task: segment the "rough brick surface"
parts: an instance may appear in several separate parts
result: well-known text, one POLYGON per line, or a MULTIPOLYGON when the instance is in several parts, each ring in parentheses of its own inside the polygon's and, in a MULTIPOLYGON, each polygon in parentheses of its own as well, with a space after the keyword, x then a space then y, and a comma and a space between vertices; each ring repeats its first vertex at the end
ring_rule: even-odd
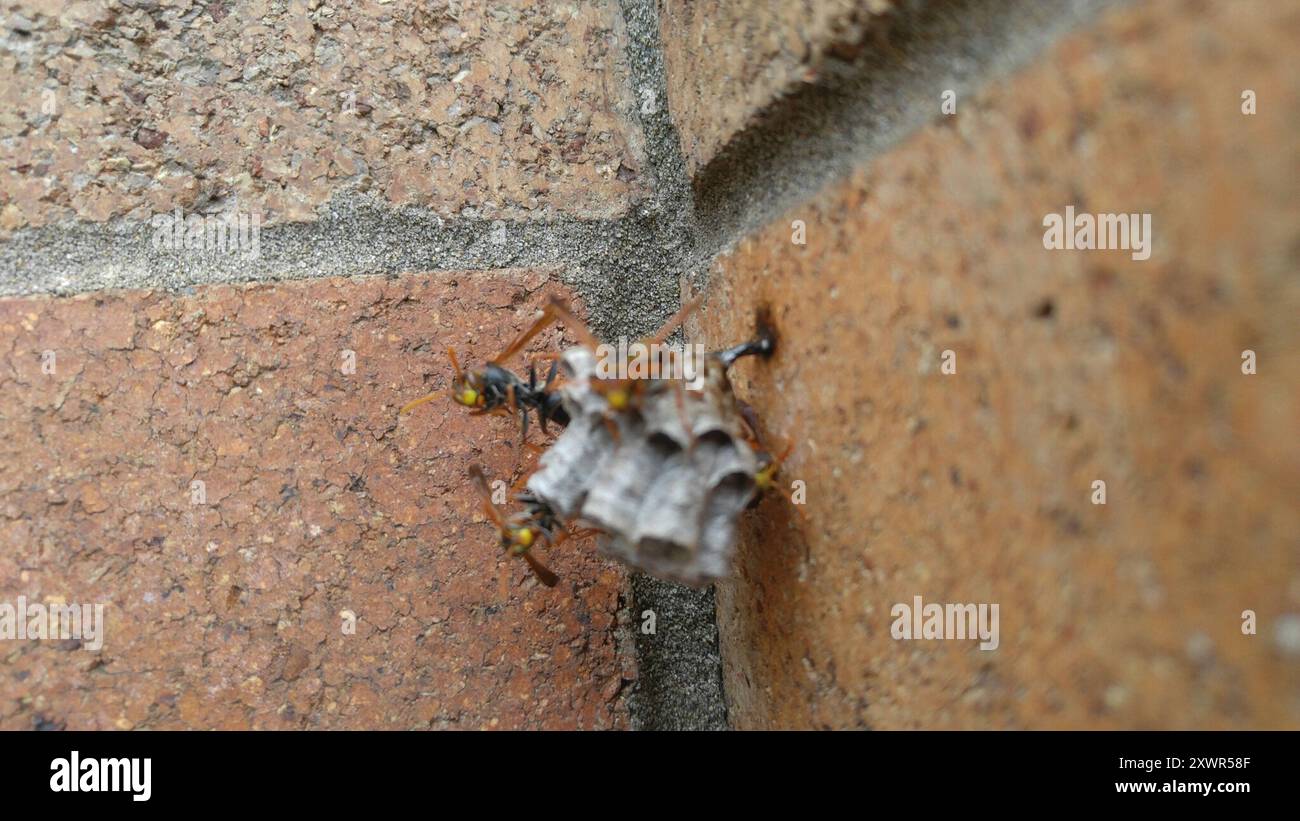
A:
POLYGON ((738 727, 1300 727, 1300 513, 1295 506, 1300 480, 1297 236, 1300 214, 1291 165, 1300 132, 1300 82, 1286 60, 1300 25, 1294 6, 1263 1, 1225 5, 1168 1, 1119 9, 1068 38, 1017 76, 996 84, 812 202, 791 211, 715 265, 698 331, 713 346, 745 337, 756 304, 773 305, 783 344, 773 361, 739 364, 735 381, 774 435, 795 435, 799 443, 783 478, 807 481, 806 517, 781 498, 769 498, 747 523, 735 580, 718 586, 719 618, 730 719, 738 727), (1125 252, 1044 250, 1043 217, 1072 204, 1084 211, 1152 212, 1155 250, 1145 263, 1125 252), (895 641, 890 607, 918 596, 935 603, 1000 603, 1001 647, 984 653, 971 641, 895 641), (1242 350, 1257 351, 1258 375, 1242 375, 1242 350), (1257 92, 1258 114, 1241 114, 1242 89, 1257 92), (793 220, 806 221, 807 246, 791 243, 793 220), (1107 481, 1107 505, 1090 502, 1095 479, 1107 481), (1258 635, 1243 635, 1241 613, 1256 611, 1258 635), (957 373, 941 373, 943 351, 956 353, 957 373))
POLYGON ((520 0, 423 4, 345 0, 238 0, 213 3, 125 3, 12 0, 1 3, 0 78, 0 232, 74 216, 89 221, 228 208, 262 212, 266 221, 309 219, 337 193, 367 193, 392 204, 428 206, 442 215, 515 218, 564 214, 582 217, 618 216, 643 192, 640 131, 631 117, 635 103, 627 78, 621 17, 613 0, 567 6, 520 0))
POLYGON ((664 0, 661 19, 670 109, 679 131, 688 171, 693 175, 762 109, 776 98, 797 88, 801 83, 814 80, 827 53, 852 58, 860 48, 878 47, 870 33, 884 33, 885 15, 894 6, 893 0, 802 0, 774 3, 751 0, 720 0, 710 3, 697 3, 692 0, 664 0))
POLYGON ((454 344, 466 359, 491 355, 513 337, 555 286, 544 272, 511 271, 498 274, 409 275, 396 279, 335 279, 268 286, 206 288, 191 297, 138 292, 0 302, 0 601, 105 602, 108 634, 99 653, 66 641, 0 642, 0 728, 491 727, 599 728, 624 726, 623 684, 634 674, 614 635, 625 574, 586 543, 570 543, 546 556, 562 582, 550 591, 537 584, 520 561, 506 561, 464 477, 472 461, 505 478, 515 462, 513 421, 469 417, 449 401, 437 401, 399 420, 395 411, 403 402, 449 383, 444 348, 454 344), (342 611, 356 614, 356 634, 344 635, 342 611), (53 374, 42 372, 43 351, 55 352, 53 374), (343 373, 347 350, 355 352, 355 374, 343 373), (203 481, 203 502, 195 505, 191 481, 203 481))

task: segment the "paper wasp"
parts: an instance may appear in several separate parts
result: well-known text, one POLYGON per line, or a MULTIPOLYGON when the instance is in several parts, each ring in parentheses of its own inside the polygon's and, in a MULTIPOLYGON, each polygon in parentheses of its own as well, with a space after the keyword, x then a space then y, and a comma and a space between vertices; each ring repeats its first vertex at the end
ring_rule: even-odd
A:
MULTIPOLYGON (((525 382, 502 365, 542 329, 535 326, 517 338, 502 353, 490 361, 479 371, 462 371, 453 348, 447 351, 454 373, 450 388, 451 398, 458 404, 472 409, 471 415, 522 412, 521 443, 527 438, 530 411, 535 411, 545 434, 548 420, 565 427, 570 420, 558 392, 553 389, 559 361, 554 361, 544 383, 538 385, 535 363, 529 365, 529 380, 525 382)), ((437 398, 439 393, 435 392, 405 404, 398 412, 403 415, 418 406, 437 398)))
MULTIPOLYGON (((660 346, 702 305, 702 298, 697 298, 687 303, 661 326, 659 330, 639 343, 652 351, 659 350, 659 358, 649 361, 648 374, 650 380, 659 380, 666 375, 672 375, 674 363, 674 352, 662 350, 660 346)), ((777 338, 768 309, 762 307, 757 314, 755 338, 725 350, 709 353, 727 369, 744 356, 756 355, 770 357, 775 350, 777 338)), ((601 378, 593 380, 592 389, 603 394, 612 409, 618 411, 633 407, 646 387, 647 379, 627 378, 601 378)), ((581 320, 577 319, 563 302, 557 298, 553 298, 543 310, 543 315, 524 336, 530 338, 552 322, 561 321, 578 336, 581 342, 595 352, 602 346, 581 320)))
POLYGON ((482 501, 485 513, 498 529, 501 547, 511 555, 522 557, 542 584, 551 588, 557 583, 558 577, 531 554, 531 548, 540 540, 550 545, 558 541, 553 534, 560 526, 550 508, 530 494, 519 494, 516 499, 524 502, 525 509, 506 518, 493 502, 492 496, 486 477, 478 466, 471 466, 469 474, 482 501))
MULTIPOLYGON (((620 435, 616 420, 619 414, 639 410, 650 391, 667 383, 674 390, 679 415, 684 429, 693 441, 686 406, 686 392, 684 386, 686 357, 680 352, 666 348, 664 344, 671 335, 703 303, 701 298, 687 303, 671 317, 653 334, 634 343, 651 354, 640 377, 633 375, 622 377, 594 375, 589 378, 587 387, 604 398, 609 411, 603 416, 604 424, 616 441, 620 435)), ((561 322, 578 337, 579 344, 598 356, 607 355, 611 346, 604 346, 580 319, 576 317, 562 300, 553 297, 543 309, 542 314, 521 338, 525 341, 552 323, 561 322)), ((775 345, 775 335, 767 332, 754 340, 711 355, 728 367, 742 356, 757 354, 770 355, 775 345)), ((613 363, 605 372, 628 373, 632 370, 626 361, 613 363)), ((553 359, 557 354, 545 355, 553 359)))
MULTIPOLYGON (((759 431, 757 415, 751 406, 737 399, 739 411, 746 428, 742 435, 755 454, 758 465, 754 475, 754 481, 757 492, 747 506, 752 509, 759 505, 767 491, 777 487, 777 475, 795 448, 796 439, 792 436, 785 438, 785 443, 779 454, 770 448, 759 431)), ((795 505, 794 509, 801 517, 805 515, 799 505, 795 505)), ((779 495, 786 496, 783 490, 779 495)))
POLYGON ((532 555, 531 550, 539 541, 550 547, 558 546, 571 537, 578 538, 598 531, 594 529, 569 530, 548 504, 530 491, 525 490, 514 494, 513 499, 522 505, 523 509, 509 516, 504 515, 493 501, 487 478, 481 469, 476 465, 470 468, 469 474, 488 517, 498 529, 501 547, 511 555, 522 557, 542 584, 552 588, 559 578, 532 555))
MULTIPOLYGON (((620 411, 635 407, 649 381, 660 379, 672 366, 671 352, 660 351, 660 358, 650 361, 648 369, 649 379, 621 378, 596 378, 591 380, 590 386, 592 390, 603 395, 611 410, 620 411)), ((578 336, 580 343, 596 354, 603 346, 582 321, 577 318, 562 300, 553 297, 543 309, 542 315, 524 335, 525 339, 530 338, 553 322, 561 322, 578 336)), ((675 314, 653 335, 640 341, 647 349, 654 351, 659 349, 677 327, 681 325, 700 304, 699 300, 686 305, 675 314)))

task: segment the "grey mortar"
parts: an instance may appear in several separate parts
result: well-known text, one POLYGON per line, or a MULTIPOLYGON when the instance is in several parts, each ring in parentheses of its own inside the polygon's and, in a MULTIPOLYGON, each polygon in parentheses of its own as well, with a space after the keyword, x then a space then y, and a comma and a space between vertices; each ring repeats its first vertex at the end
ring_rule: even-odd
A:
MULTIPOLYGON (((632 611, 630 623, 637 652, 638 676, 627 700, 634 728, 660 730, 711 730, 727 728, 713 588, 694 589, 638 573, 631 577, 632 611), (640 630, 645 612, 655 613, 655 633, 647 634, 640 630)), ((647 158, 658 202, 639 217, 644 229, 637 234, 647 243, 631 250, 639 263, 626 287, 615 288, 609 295, 622 301, 652 281, 655 295, 650 312, 632 316, 627 310, 617 311, 627 323, 610 326, 608 333, 632 336, 652 331, 680 306, 680 271, 692 252, 696 230, 691 190, 678 135, 667 106, 667 85, 656 0, 621 0, 627 35, 627 51, 636 98, 643 101, 645 88, 653 92, 654 107, 649 113, 640 108, 647 158)))
MULTIPOLYGON (((260 231, 260 255, 255 259, 160 252, 150 247, 151 227, 119 221, 102 224, 65 223, 18 231, 0 246, 0 296, 42 293, 63 295, 103 289, 148 288, 185 292, 204 284, 358 275, 395 275, 412 270, 486 270, 514 267, 552 267, 585 298, 593 330, 604 338, 641 335, 660 325, 680 304, 679 276, 686 274, 703 287, 712 261, 742 237, 812 195, 829 182, 866 163, 939 114, 939 96, 945 88, 958 92, 958 117, 967 93, 1027 62, 1061 34, 1108 6, 1129 0, 903 0, 892 17, 887 49, 866 48, 854 63, 828 58, 818 81, 774 102, 690 182, 670 114, 656 0, 620 0, 631 80, 639 104, 647 87, 654 92, 655 109, 638 113, 644 137, 651 196, 620 219, 495 221, 465 217, 445 219, 419 209, 399 209, 365 196, 338 196, 314 222, 270 226, 260 231)), ((627 699, 634 727, 644 729, 723 729, 727 727, 713 589, 696 590, 637 574, 631 578, 631 609, 623 627, 636 647, 639 674, 627 699), (643 612, 656 613, 655 635, 640 633, 643 612)))

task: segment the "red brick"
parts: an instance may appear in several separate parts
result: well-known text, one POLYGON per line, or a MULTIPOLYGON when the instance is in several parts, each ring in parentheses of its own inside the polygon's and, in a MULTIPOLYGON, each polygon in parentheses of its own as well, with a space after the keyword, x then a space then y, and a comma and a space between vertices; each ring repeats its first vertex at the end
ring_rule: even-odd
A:
MULTIPOLYGON (((51 597, 106 604, 107 637, 99 653, 46 641, 5 642, 0 680, 0 728, 31 728, 38 720, 72 728, 414 727, 589 728, 626 726, 619 683, 634 665, 617 650, 615 631, 625 574, 586 543, 569 543, 545 557, 563 580, 554 590, 538 586, 519 561, 505 561, 464 477, 471 462, 503 478, 514 464, 515 424, 506 418, 471 418, 448 401, 434 402, 399 420, 400 404, 449 382, 445 346, 456 346, 466 359, 487 357, 512 338, 551 292, 572 296, 541 271, 505 271, 210 287, 185 297, 149 292, 102 293, 67 299, 0 300, 0 602, 51 597), (206 482, 206 504, 191 504, 190 481, 206 482), (356 374, 340 372, 344 349, 356 352, 356 374), (55 374, 41 373, 43 350, 57 352, 55 374), (341 633, 344 609, 358 617, 355 636, 341 633)), ((552 331, 538 345, 557 343, 552 331)))
POLYGON ((710 162, 734 135, 753 122, 758 113, 779 97, 797 90, 802 83, 815 81, 827 54, 880 46, 872 37, 884 34, 894 0, 785 0, 779 3, 756 3, 749 0, 716 0, 705 5, 687 0, 664 0, 661 16, 661 36, 664 43, 670 110, 681 137, 688 172, 693 175, 710 162))
POLYGON ((19 14, 32 24, 17 46, 0 52, 0 74, 24 80, 0 85, 0 232, 72 217, 93 222, 237 206, 242 213, 261 212, 264 223, 309 220, 338 194, 369 194, 386 204, 423 206, 450 217, 472 208, 477 217, 514 219, 561 214, 587 218, 618 217, 643 195, 641 139, 625 58, 622 18, 613 0, 562 7, 519 0, 459 3, 431 11, 417 4, 343 0, 278 3, 250 0, 198 6, 182 1, 151 9, 98 2, 57 3, 22 0, 0 4, 6 21, 19 14))
POLYGON ((1295 231, 1300 219, 1290 162, 1300 131, 1300 86, 1285 60, 1300 20, 1293 9, 1263 0, 1222 5, 1167 1, 1117 9, 981 95, 748 239, 714 267, 697 330, 710 346, 745 338, 756 305, 771 304, 783 342, 771 363, 747 361, 736 367, 736 386, 773 433, 799 439, 783 479, 807 481, 806 512, 774 496, 746 524, 735 579, 717 590, 729 718, 738 727, 1300 727, 1300 686, 1294 648, 1279 626, 1300 611, 1299 442, 1293 432, 1300 408, 1295 231), (1124 252, 1044 250, 1042 219, 1072 203, 1086 211, 1152 212, 1155 251, 1145 263, 1124 252), (895 641, 890 608, 917 595, 937 603, 1000 603, 1001 647, 984 653, 971 641, 895 641), (1249 347, 1260 357, 1258 375, 1242 375, 1241 352, 1249 347), (1257 91, 1258 114, 1240 113, 1243 88, 1257 91), (1109 483, 1106 506, 1090 503, 1094 479, 1109 483), (1241 613, 1257 612, 1259 635, 1243 635, 1241 613), (791 244, 793 220, 806 221, 807 246, 791 244), (957 374, 940 373, 944 350, 957 353, 957 374))

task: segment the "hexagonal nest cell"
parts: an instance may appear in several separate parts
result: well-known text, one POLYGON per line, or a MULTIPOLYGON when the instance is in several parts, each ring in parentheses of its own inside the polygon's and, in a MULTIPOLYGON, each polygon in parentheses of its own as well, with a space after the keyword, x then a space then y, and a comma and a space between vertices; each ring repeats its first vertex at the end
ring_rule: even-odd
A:
POLYGON ((743 434, 743 421, 722 360, 714 356, 704 357, 702 391, 686 391, 680 382, 656 381, 647 387, 637 407, 613 412, 604 394, 591 388, 596 375, 597 355, 586 347, 571 347, 562 354, 561 365, 567 378, 560 388, 570 424, 541 457, 539 469, 528 479, 527 487, 568 521, 577 520, 607 532, 600 550, 646 573, 694 586, 704 585, 729 574, 738 516, 754 496, 759 459, 743 434))

